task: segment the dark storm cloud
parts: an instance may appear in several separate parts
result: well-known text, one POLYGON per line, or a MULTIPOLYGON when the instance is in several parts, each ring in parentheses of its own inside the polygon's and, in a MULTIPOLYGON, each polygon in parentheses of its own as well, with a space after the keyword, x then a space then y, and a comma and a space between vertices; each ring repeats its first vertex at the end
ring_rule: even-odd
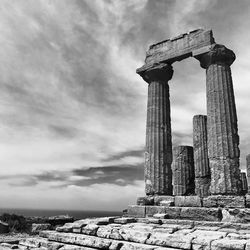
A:
POLYGON ((139 164, 135 165, 125 165, 113 166, 97 167, 93 167, 86 169, 85 168, 72 170, 72 173, 77 176, 91 178, 89 179, 85 179, 77 181, 74 182, 74 185, 81 186, 87 186, 95 184, 113 184, 121 186, 125 186, 127 185, 134 184, 134 182, 139 180, 143 180, 143 164, 139 164))
POLYGON ((52 185, 51 187, 65 187, 70 185, 81 186, 81 187, 94 185, 95 184, 112 184, 120 186, 134 185, 136 181, 143 180, 143 164, 129 165, 123 165, 107 166, 103 166, 86 168, 87 167, 71 170, 73 171, 47 171, 39 174, 33 175, 28 175, 2 176, 0 179, 9 180, 9 186, 33 186, 37 185, 41 183, 48 183, 52 185))
POLYGON ((34 178, 38 181, 36 182, 42 182, 40 181, 46 182, 63 181, 67 180, 67 176, 70 176, 69 173, 62 171, 54 171, 50 172, 46 171, 48 172, 44 172, 40 174, 34 175, 33 178, 34 178))
POLYGON ((139 149, 141 150, 133 150, 121 152, 117 154, 113 154, 104 159, 103 161, 107 162, 108 161, 120 160, 126 157, 136 157, 143 158, 145 150, 143 149, 139 149))

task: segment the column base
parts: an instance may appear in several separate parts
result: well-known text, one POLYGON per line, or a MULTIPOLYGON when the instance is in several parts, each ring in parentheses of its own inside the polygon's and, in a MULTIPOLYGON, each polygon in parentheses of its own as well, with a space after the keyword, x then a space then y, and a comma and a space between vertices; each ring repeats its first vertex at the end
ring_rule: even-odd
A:
MULTIPOLYGON (((246 198, 245 196, 227 195, 210 195, 212 196, 204 197, 203 200, 203 206, 206 207, 217 207, 234 208, 242 208, 246 207, 246 198)), ((250 196, 248 197, 250 198, 250 196)), ((250 203, 250 199, 249 200, 250 203)))
POLYGON ((150 205, 154 206, 152 205, 161 206, 159 205, 166 206, 172 206, 174 205, 174 201, 175 197, 174 196, 162 195, 156 195, 152 196, 138 197, 137 201, 137 205, 146 205, 146 206, 150 205))
POLYGON ((244 195, 211 195, 206 197, 202 197, 194 195, 190 196, 168 196, 160 195, 140 197, 137 200, 137 206, 154 206, 177 207, 205 207, 210 208, 214 207, 237 208, 241 208, 250 207, 250 194, 244 195))

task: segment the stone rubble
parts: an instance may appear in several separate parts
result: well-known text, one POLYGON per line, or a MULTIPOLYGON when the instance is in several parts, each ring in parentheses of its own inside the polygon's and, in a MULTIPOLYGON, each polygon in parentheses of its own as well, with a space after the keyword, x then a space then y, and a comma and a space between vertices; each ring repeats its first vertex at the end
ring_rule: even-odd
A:
MULTIPOLYGON (((61 250, 86 250, 95 249, 124 250, 173 250, 177 249, 194 250, 199 250, 203 249, 212 250, 220 250, 224 249, 239 250, 245 250, 250 249, 250 224, 187 220, 156 219, 152 224, 152 218, 133 218, 133 222, 130 217, 121 217, 117 218, 113 217, 109 218, 89 219, 76 221, 72 223, 67 223, 63 226, 57 227, 56 231, 47 230, 41 231, 39 236, 22 239, 17 242, 0 244, 0 249, 24 249, 41 250, 45 249, 54 250, 60 249, 61 250), (73 233, 74 228, 79 228, 79 233, 73 233)), ((153 217, 162 218, 165 216, 157 214, 153 217)))

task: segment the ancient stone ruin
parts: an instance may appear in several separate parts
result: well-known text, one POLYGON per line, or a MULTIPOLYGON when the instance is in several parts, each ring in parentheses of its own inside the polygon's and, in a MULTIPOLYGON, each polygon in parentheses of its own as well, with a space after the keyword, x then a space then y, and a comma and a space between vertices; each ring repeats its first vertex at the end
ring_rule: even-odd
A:
POLYGON ((190 185, 195 186, 197 194, 201 196, 214 195, 236 195, 241 194, 242 185, 239 166, 239 141, 236 110, 230 65, 235 61, 235 54, 223 45, 216 44, 211 30, 203 30, 199 29, 159 43, 152 45, 146 55, 145 64, 140 68, 136 70, 148 84, 148 98, 147 121, 145 164, 145 182, 147 195, 185 195, 185 192, 177 191, 172 192, 172 183, 175 188, 177 181, 180 186, 180 179, 181 177, 183 182, 190 181, 190 185), (200 61, 200 66, 206 70, 207 116, 194 116, 194 150, 189 147, 189 153, 182 158, 192 158, 193 152, 195 157, 195 165, 190 162, 188 167, 180 169, 176 169, 176 163, 187 148, 180 146, 179 151, 174 150, 174 157, 172 165, 172 146, 171 125, 169 91, 169 82, 173 75, 173 70, 172 66, 174 62, 182 60, 191 56, 200 61), (192 172, 195 167, 195 178, 188 172, 192 172), (171 173, 176 170, 179 173, 171 173))
POLYGON ((79 250, 94 249, 127 250, 174 250, 178 249, 195 250, 222 250, 226 249, 245 250, 250 249, 250 188, 250 155, 247 156, 247 174, 240 172, 239 163, 239 141, 236 109, 230 65, 235 61, 235 53, 223 45, 216 44, 211 30, 198 29, 186 34, 151 45, 146 55, 145 64, 136 71, 148 84, 148 95, 146 133, 145 168, 145 196, 137 198, 137 205, 130 205, 122 217, 95 218, 76 221, 57 228, 56 231, 40 231, 40 236, 22 240, 16 245, 6 243, 0 245, 1 249, 75 249, 79 250), (193 145, 176 145, 172 148, 171 124, 169 90, 169 82, 173 76, 173 63, 191 56, 198 60, 206 73, 207 115, 194 115, 193 120, 193 145))

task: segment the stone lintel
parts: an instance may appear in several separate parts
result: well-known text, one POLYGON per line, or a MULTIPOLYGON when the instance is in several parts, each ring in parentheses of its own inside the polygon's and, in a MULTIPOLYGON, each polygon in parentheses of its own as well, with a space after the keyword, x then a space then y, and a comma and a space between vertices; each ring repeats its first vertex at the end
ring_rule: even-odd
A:
POLYGON ((210 195, 212 196, 204 197, 203 200, 203 206, 206 207, 217 207, 234 208, 244 208, 245 206, 245 196, 241 196, 225 195, 210 195))
POLYGON ((170 64, 176 61, 179 61, 188 57, 192 56, 193 51, 196 51, 201 48, 206 47, 215 43, 213 35, 211 30, 196 29, 188 33, 182 34, 177 37, 170 39, 165 40, 155 44, 151 45, 146 55, 145 63, 142 67, 137 69, 138 74, 149 69, 156 63, 166 62, 170 64))

